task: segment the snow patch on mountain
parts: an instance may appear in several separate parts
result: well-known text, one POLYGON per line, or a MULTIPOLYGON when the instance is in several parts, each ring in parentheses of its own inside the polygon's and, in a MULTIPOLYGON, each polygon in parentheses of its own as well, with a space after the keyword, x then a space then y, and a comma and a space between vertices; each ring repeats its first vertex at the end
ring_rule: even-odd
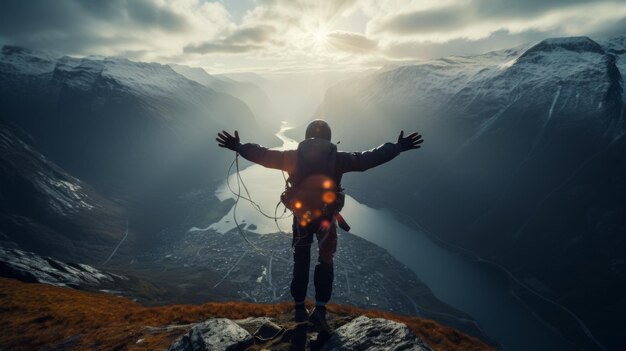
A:
POLYGON ((235 83, 235 81, 227 77, 221 76, 220 77, 207 73, 203 68, 174 64, 170 63, 169 66, 176 72, 182 75, 191 80, 193 80, 203 85, 211 87, 222 84, 229 83, 235 83))
POLYGON ((481 90, 481 81, 494 76, 514 64, 518 57, 527 49, 529 45, 523 45, 513 48, 490 52, 482 55, 472 56, 454 56, 418 62, 414 64, 397 67, 386 67, 378 72, 342 82, 333 87, 327 96, 333 94, 332 89, 337 89, 354 92, 350 95, 359 96, 359 100, 365 103, 372 104, 383 102, 388 105, 403 104, 418 104, 422 103, 435 104, 443 104, 468 85, 473 84, 481 90))
POLYGON ((55 80, 70 87, 85 91, 92 89, 96 83, 108 86, 123 87, 129 91, 156 98, 166 98, 170 99, 175 96, 185 95, 200 102, 206 93, 214 93, 210 88, 202 86, 196 82, 177 73, 169 66, 156 63, 135 62, 127 59, 110 57, 106 58, 92 57, 77 58, 68 56, 54 57, 53 55, 13 46, 3 46, 0 58, 0 71, 21 75, 43 75, 52 73, 55 80))
POLYGON ((44 199, 49 203, 49 208, 61 215, 68 215, 76 212, 80 210, 91 210, 95 206, 78 179, 65 174, 42 155, 38 153, 27 144, 15 136, 9 128, 5 128, 0 125, 0 151, 3 151, 3 155, 0 160, 6 164, 20 165, 25 168, 30 168, 30 172, 25 172, 25 170, 6 170, 17 172, 21 171, 28 174, 29 180, 40 194, 45 194, 44 199))
MULTIPOLYGON (((385 111, 385 106, 416 108, 422 112, 434 109, 449 111, 443 115, 459 115, 476 120, 474 133, 463 144, 468 145, 488 131, 502 118, 511 115, 511 110, 534 106, 546 106, 546 116, 550 117, 541 121, 544 129, 549 122, 558 128, 564 128, 581 122, 588 114, 574 112, 580 109, 601 111, 621 102, 612 101, 611 92, 619 89, 619 84, 612 75, 615 65, 614 59, 597 43, 586 37, 546 39, 534 45, 527 45, 470 57, 449 57, 417 63, 411 66, 405 66, 377 74, 369 75, 337 85, 326 96, 333 96, 338 91, 349 98, 358 101, 360 106, 373 106, 385 111)), ((364 107, 363 110, 375 110, 364 107)))
POLYGON ((129 88, 138 91, 146 91, 155 97, 170 97, 174 92, 179 93, 183 91, 191 95, 199 95, 193 93, 193 90, 201 88, 201 86, 195 82, 187 79, 173 70, 169 66, 156 63, 152 63, 136 62, 125 59, 110 58, 102 61, 103 67, 102 77, 106 79, 110 79, 123 84, 129 88))
POLYGON ((587 37, 581 36, 575 37, 562 37, 545 39, 540 42, 525 52, 523 56, 533 54, 537 52, 541 52, 545 53, 554 51, 558 51, 587 52, 593 52, 599 54, 605 54, 604 50, 600 44, 587 37))
POLYGON ((4 71, 11 71, 17 74, 34 75, 41 75, 51 72, 54 68, 56 61, 55 57, 47 53, 32 51, 31 50, 15 46, 6 45, 2 47, 0 58, 0 68, 4 71))
POLYGON ((102 271, 86 264, 65 263, 55 259, 45 256, 40 256, 31 252, 0 247, 0 269, 2 272, 2 276, 14 278, 29 282, 34 282, 48 284, 58 286, 83 287, 87 286, 92 287, 97 287, 103 284, 113 283, 117 280, 129 280, 125 276, 102 271))

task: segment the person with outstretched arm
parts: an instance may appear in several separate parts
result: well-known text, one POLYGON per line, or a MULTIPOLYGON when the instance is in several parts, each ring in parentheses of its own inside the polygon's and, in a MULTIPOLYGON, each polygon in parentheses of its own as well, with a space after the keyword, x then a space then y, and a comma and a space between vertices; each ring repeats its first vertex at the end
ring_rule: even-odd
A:
POLYGON ((295 303, 295 322, 300 323, 308 321, 319 327, 321 331, 328 332, 329 328, 326 322, 326 304, 331 298, 334 273, 333 268, 333 259, 337 243, 337 224, 344 230, 350 229, 339 213, 343 205, 344 195, 341 180, 343 174, 349 172, 362 172, 392 160, 402 152, 420 148, 423 141, 421 134, 415 133, 404 136, 404 130, 400 134, 396 143, 389 142, 371 150, 360 152, 349 152, 337 151, 337 146, 331 142, 331 128, 324 120, 314 120, 307 127, 304 140, 300 142, 296 150, 271 150, 257 144, 247 143, 241 144, 238 131, 233 135, 223 130, 217 137, 218 146, 235 151, 248 160, 266 167, 286 171, 289 175, 287 188, 281 197, 282 202, 294 213, 292 246, 294 263, 290 290, 295 303), (318 262, 314 269, 315 307, 310 315, 304 304, 309 280, 310 250, 314 235, 317 239, 319 250, 318 262))

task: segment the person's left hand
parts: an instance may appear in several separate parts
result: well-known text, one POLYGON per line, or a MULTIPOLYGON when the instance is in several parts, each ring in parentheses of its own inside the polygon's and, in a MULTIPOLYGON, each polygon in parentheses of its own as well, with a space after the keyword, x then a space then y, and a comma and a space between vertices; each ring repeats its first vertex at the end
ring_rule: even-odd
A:
POLYGON ((218 137, 216 139, 217 142, 219 147, 227 148, 235 152, 240 144, 240 139, 238 133, 238 131, 235 131, 235 136, 230 135, 228 132, 224 131, 220 132, 222 133, 218 133, 218 137))

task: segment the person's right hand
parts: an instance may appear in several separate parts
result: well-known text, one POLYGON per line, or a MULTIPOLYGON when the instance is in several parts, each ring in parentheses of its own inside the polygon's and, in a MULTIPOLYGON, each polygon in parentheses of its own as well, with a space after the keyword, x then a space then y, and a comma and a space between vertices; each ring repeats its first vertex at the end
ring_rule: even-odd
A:
POLYGON ((228 132, 224 131, 220 132, 222 133, 218 133, 218 137, 216 139, 217 142, 219 147, 227 148, 235 152, 240 144, 240 139, 238 133, 238 131, 235 131, 235 136, 230 135, 228 132))
POLYGON ((415 132, 411 134, 404 138, 404 131, 402 130, 398 138, 397 144, 401 146, 401 151, 407 151, 412 149, 416 149, 420 148, 423 141, 422 136, 415 132))

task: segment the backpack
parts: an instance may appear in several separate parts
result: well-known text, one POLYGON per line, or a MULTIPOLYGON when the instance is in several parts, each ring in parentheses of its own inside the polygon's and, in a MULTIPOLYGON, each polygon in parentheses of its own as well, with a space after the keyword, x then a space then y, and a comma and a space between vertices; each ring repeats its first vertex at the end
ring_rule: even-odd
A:
POLYGON ((344 207, 345 195, 341 187, 334 178, 337 150, 336 145, 324 139, 311 138, 303 141, 298 145, 295 170, 293 174, 287 181, 286 188, 281 197, 281 202, 292 211, 299 221, 301 226, 306 226, 307 224, 323 217, 328 218, 334 216, 344 207))

